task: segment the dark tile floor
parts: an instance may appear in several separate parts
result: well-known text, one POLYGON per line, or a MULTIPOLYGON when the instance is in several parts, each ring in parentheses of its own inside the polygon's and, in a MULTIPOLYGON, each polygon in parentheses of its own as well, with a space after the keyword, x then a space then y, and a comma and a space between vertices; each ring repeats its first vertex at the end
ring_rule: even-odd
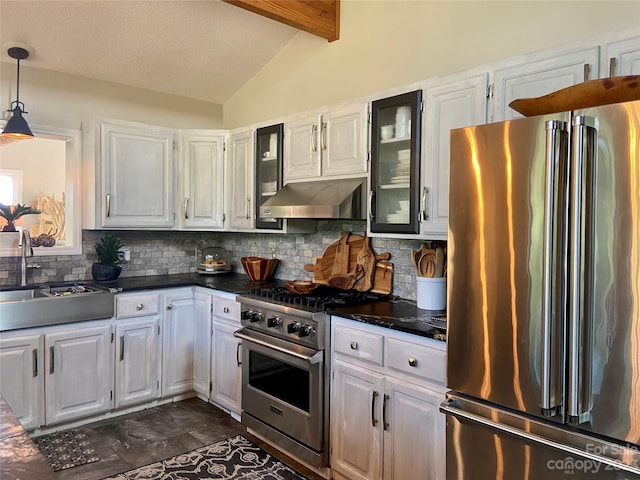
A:
POLYGON ((322 478, 246 432, 246 428, 220 409, 197 398, 192 398, 187 400, 163 405, 127 415, 90 424, 80 427, 90 439, 101 461, 60 471, 55 474, 58 480, 97 480, 204 446, 229 437, 241 434, 312 480, 321 480, 322 478))

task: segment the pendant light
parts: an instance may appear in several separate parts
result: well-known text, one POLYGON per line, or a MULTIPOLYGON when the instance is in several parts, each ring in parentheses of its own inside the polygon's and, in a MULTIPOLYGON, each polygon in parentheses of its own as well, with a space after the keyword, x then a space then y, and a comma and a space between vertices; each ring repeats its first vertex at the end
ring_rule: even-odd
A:
POLYGON ((1 136, 16 139, 26 139, 33 138, 33 134, 26 121, 22 115, 29 112, 24 111, 24 104, 19 101, 20 61, 29 57, 29 52, 25 48, 19 47, 12 47, 7 50, 9 56, 17 60, 17 72, 16 95, 16 101, 11 103, 11 107, 8 111, 13 112, 13 115, 6 124, 1 136))

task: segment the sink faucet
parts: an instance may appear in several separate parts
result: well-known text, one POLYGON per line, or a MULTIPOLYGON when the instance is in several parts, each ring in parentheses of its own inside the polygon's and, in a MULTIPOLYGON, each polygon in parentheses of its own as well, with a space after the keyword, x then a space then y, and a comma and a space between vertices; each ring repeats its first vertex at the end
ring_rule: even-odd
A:
MULTIPOLYGON (((21 242, 22 246, 21 251, 21 281, 20 286, 27 286, 27 269, 32 267, 27 265, 27 257, 33 257, 33 251, 30 234, 26 229, 23 229, 21 242)), ((33 268, 39 268, 39 265, 34 265, 33 268)))

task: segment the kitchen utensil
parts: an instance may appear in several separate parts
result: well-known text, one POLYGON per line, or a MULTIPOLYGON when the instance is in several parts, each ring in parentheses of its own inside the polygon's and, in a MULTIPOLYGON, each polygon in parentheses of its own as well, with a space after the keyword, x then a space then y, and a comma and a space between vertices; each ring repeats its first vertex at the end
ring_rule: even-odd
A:
POLYGON ((294 280, 296 281, 286 282, 285 284, 285 288, 292 293, 304 295, 309 294, 319 287, 319 284, 311 281, 305 280, 294 280))
POLYGON ((373 283, 375 271, 376 257, 371 247, 371 239, 365 235, 362 248, 360 250, 357 255, 357 266, 362 268, 362 275, 358 282, 354 285, 354 289, 361 291, 368 291, 373 287, 373 283))
POLYGON ((271 278, 278 264, 279 260, 277 259, 270 259, 252 256, 247 257, 242 257, 241 260, 242 265, 248 277, 253 281, 267 281, 271 278))
POLYGON ((435 256, 435 272, 434 277, 443 277, 444 275, 445 257, 445 253, 444 248, 437 246, 435 256))
POLYGON ((629 76, 613 77, 588 81, 562 89, 544 96, 533 98, 525 98, 513 100, 508 106, 525 116, 531 116, 554 113, 614 103, 636 100, 640 100, 640 75, 631 75, 629 76))
POLYGON ((435 255, 430 253, 422 255, 419 260, 418 264, 419 276, 433 278, 435 273, 435 255))

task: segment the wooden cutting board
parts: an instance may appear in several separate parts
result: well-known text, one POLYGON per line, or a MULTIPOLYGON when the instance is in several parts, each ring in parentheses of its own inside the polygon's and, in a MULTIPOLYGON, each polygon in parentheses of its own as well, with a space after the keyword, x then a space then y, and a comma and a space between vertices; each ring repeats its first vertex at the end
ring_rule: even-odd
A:
MULTIPOLYGON (((393 283, 393 276, 394 264, 386 260, 376 260, 373 283, 371 292, 382 294, 391 294, 393 283)), ((329 285, 329 279, 322 276, 322 269, 321 267, 322 257, 317 257, 315 265, 306 265, 305 270, 312 272, 314 272, 314 282, 320 284, 329 285)), ((379 258, 382 257, 389 258, 389 254, 387 253, 375 256, 379 258)))
MULTIPOLYGON (((338 250, 340 239, 329 246, 321 257, 319 275, 316 267, 316 275, 328 281, 331 277, 336 259, 336 255, 338 250)), ((347 243, 349 250, 348 272, 353 270, 357 262, 357 257, 358 253, 362 247, 364 241, 364 237, 359 235, 350 234, 348 238, 347 243)))
POLYGON ((365 234, 362 247, 357 255, 356 264, 357 265, 362 267, 362 277, 354 283, 354 288, 359 291, 368 291, 372 289, 374 284, 374 278, 376 262, 376 258, 371 246, 371 240, 365 234))
POLYGON ((544 96, 533 98, 514 99, 508 106, 526 117, 560 112, 603 105, 636 100, 640 100, 640 75, 614 77, 588 81, 562 89, 544 96))

